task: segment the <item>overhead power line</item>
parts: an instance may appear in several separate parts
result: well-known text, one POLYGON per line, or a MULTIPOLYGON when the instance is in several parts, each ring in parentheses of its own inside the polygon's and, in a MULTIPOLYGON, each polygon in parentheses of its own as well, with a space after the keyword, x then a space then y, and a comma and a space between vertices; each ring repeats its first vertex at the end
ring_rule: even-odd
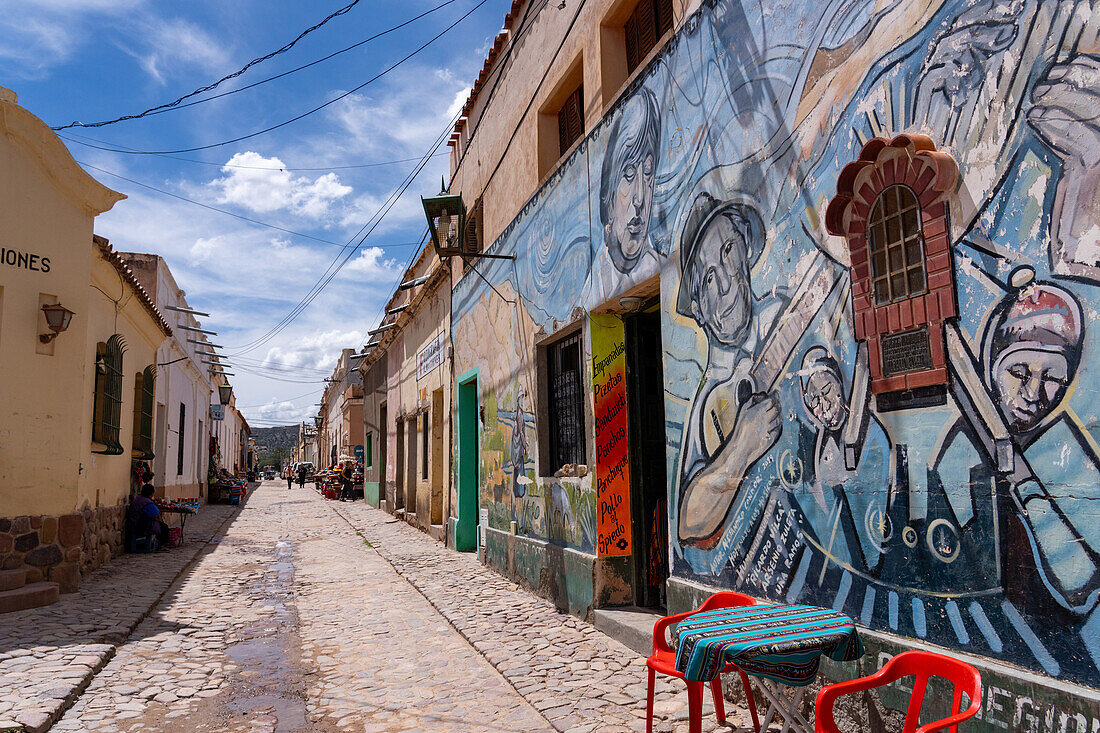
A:
MULTIPOLYGON (((236 354, 244 354, 258 348, 283 330, 305 310, 351 258, 358 248, 358 244, 349 254, 338 253, 330 265, 308 294, 278 323, 257 339, 237 347, 236 354)), ((360 245, 370 235, 393 206, 425 167, 432 154, 443 142, 449 134, 451 128, 456 118, 452 118, 448 125, 425 154, 420 162, 406 177, 401 185, 393 191, 376 214, 364 224, 357 235, 347 242, 350 248, 361 233, 360 245)))
POLYGON ((353 0, 349 4, 332 13, 318 23, 303 31, 293 40, 280 48, 261 57, 252 60, 239 70, 227 75, 212 83, 191 92, 171 102, 163 104, 133 115, 128 115, 111 120, 92 123, 83 123, 75 121, 66 125, 51 128, 55 130, 67 129, 73 127, 100 127, 127 120, 136 119, 181 105, 185 100, 214 89, 227 80, 239 77, 252 67, 293 48, 302 38, 323 26, 331 20, 349 12, 361 0, 353 0))
MULTIPOLYGON (((265 166, 254 166, 201 160, 161 154, 157 157, 222 168, 277 171, 284 172, 323 172, 380 167, 421 160, 419 156, 414 157, 369 163, 332 166, 325 167, 265 166)), ((112 145, 112 143, 76 134, 71 132, 69 135, 58 135, 63 139, 76 144, 88 147, 93 147, 85 141, 102 145, 112 145)), ((116 146, 122 150, 132 152, 138 152, 136 149, 121 145, 116 146)), ((450 156, 450 152, 439 152, 432 157, 450 156)))
MULTIPOLYGON (((188 198, 145 183, 141 182, 91 164, 77 160, 80 165, 120 179, 130 183, 179 200, 254 224, 322 243, 344 248, 346 244, 317 237, 258 220, 188 198)), ((372 244, 371 246, 377 248, 395 247, 405 247, 417 244, 417 242, 406 242, 404 243, 382 244, 372 244)))
POLYGON ((485 4, 489 0, 481 0, 457 20, 414 50, 366 81, 326 102, 280 123, 253 132, 220 142, 186 148, 154 151, 125 149, 117 147, 100 146, 88 144, 88 147, 122 154, 141 155, 166 155, 192 152, 220 147, 256 137, 284 127, 298 121, 332 105, 350 96, 386 75, 418 54, 455 27, 485 4))
POLYGON ((120 179, 130 183, 191 204, 254 224, 289 234, 327 244, 342 247, 346 246, 339 242, 327 240, 241 215, 182 196, 121 175, 117 173, 77 160, 78 164, 83 166, 120 179))

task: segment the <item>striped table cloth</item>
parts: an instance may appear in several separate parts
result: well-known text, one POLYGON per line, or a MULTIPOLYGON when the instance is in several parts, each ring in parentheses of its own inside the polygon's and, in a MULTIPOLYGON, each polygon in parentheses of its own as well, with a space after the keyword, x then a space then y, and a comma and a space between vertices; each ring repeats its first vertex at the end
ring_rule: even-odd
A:
POLYGON ((747 673, 791 686, 803 686, 811 683, 817 672, 821 655, 825 654, 835 661, 854 661, 864 654, 864 649, 852 619, 834 610, 804 605, 758 604, 697 613, 686 618, 676 626, 677 649, 676 668, 692 681, 708 681, 717 676, 728 662, 732 662, 747 673))

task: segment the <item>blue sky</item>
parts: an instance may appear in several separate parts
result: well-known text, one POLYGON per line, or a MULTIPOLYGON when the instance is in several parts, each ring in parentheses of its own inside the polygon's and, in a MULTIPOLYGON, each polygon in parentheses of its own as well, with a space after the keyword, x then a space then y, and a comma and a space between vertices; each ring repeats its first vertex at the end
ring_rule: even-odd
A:
MULTIPOLYGON (((65 140, 77 161, 210 205, 337 244, 348 242, 416 163, 340 169, 422 156, 462 104, 511 3, 506 0, 488 0, 453 30, 386 76, 321 111, 278 130, 237 143, 170 157, 112 153, 65 140)), ((189 0, 0 0, 0 84, 18 92, 20 104, 51 125, 111 119, 162 104, 211 82, 280 47, 351 0, 303 3, 298 0, 189 0)), ((122 251, 152 252, 164 256, 193 308, 212 313, 202 321, 231 355, 263 334, 296 305, 340 252, 339 247, 252 224, 163 195, 88 167, 98 180, 130 197, 96 220, 96 230, 122 251)), ((443 154, 433 160, 343 270, 289 328, 231 361, 239 406, 254 425, 288 424, 314 415, 322 384, 341 348, 361 346, 425 228, 418 195, 436 192, 449 160, 443 154), (291 382, 264 378, 278 364, 291 382)), ((456 0, 408 26, 318 65, 252 89, 184 109, 94 129, 77 128, 59 133, 139 150, 174 150, 216 143, 277 124, 349 91, 406 55, 476 6, 479 0, 456 0)), ((308 36, 288 52, 256 66, 211 94, 236 88, 312 61, 442 4, 445 0, 364 1, 308 36)))

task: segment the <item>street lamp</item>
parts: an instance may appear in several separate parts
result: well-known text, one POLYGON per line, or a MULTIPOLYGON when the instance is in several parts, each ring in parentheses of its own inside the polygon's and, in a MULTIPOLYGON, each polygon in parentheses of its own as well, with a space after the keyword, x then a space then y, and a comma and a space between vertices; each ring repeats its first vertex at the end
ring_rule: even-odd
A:
POLYGON ((57 337, 57 335, 67 330, 74 312, 58 304, 47 304, 42 306, 42 310, 45 316, 48 327, 52 333, 46 334, 40 334, 39 338, 42 343, 49 343, 57 337))
POLYGON ((428 223, 433 245, 440 258, 461 254, 466 214, 464 203, 460 195, 450 194, 443 189, 438 195, 426 198, 422 196, 422 203, 428 223))
POLYGON ((232 397, 232 386, 229 384, 223 384, 218 386, 220 403, 223 405, 229 405, 232 397))

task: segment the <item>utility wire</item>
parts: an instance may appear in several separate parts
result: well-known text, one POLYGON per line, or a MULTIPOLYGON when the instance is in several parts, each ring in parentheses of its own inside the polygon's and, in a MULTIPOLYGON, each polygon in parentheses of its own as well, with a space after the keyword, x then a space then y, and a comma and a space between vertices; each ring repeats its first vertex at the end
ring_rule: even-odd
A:
MULTIPOLYGON (((350 259, 355 250, 342 257, 338 254, 329 267, 307 295, 277 324, 260 337, 238 347, 236 354, 243 354, 258 348, 287 327, 320 293, 350 259)), ((455 123, 453 118, 421 160, 407 176, 399 188, 394 190, 373 218, 367 221, 356 236, 367 230, 360 241, 364 241, 374 230, 404 192, 426 166, 432 155, 448 136, 450 128, 455 123)), ((349 248, 355 240, 354 236, 348 243, 349 248)))
MULTIPOLYGON (((347 246, 346 244, 320 238, 247 217, 182 196, 121 175, 117 173, 77 160, 78 164, 115 177, 133 184, 182 201, 245 221, 272 229, 319 242, 343 248, 347 246)), ((377 248, 393 248, 413 246, 420 242, 402 242, 404 243, 380 244, 372 244, 371 246, 377 248)))
POLYGON ((86 168, 90 168, 105 174, 110 175, 133 184, 179 200, 247 222, 318 242, 337 246, 344 248, 345 244, 317 237, 254 219, 190 199, 130 178, 85 162, 77 160, 76 162, 86 168))
MULTIPOLYGON (((280 167, 264 166, 254 166, 201 160, 163 154, 158 156, 168 159, 223 168, 278 171, 283 172, 324 172, 342 170, 373 168, 420 160, 419 156, 415 157, 370 163, 322 167, 302 167, 284 166, 280 167)), ((59 137, 79 145, 91 147, 85 141, 107 145, 113 145, 108 142, 72 133, 68 135, 59 135, 59 137)), ((121 150, 138 153, 136 149, 121 145, 117 145, 121 150)), ((441 152, 432 157, 450 156, 450 152, 441 152)))
POLYGON ((54 131, 74 127, 100 127, 127 120, 138 119, 159 112, 180 106, 185 100, 211 90, 226 81, 240 76, 252 67, 287 51, 294 47, 302 38, 323 26, 331 20, 349 12, 361 0, 352 0, 352 2, 329 15, 320 22, 300 33, 294 40, 280 48, 261 57, 254 59, 237 71, 227 75, 212 83, 191 92, 171 102, 157 106, 133 115, 128 115, 111 120, 92 123, 83 123, 76 121, 62 126, 52 127, 54 131))
POLYGON ((361 84, 326 102, 280 123, 232 139, 210 144, 179 149, 154 151, 121 149, 117 147, 100 146, 88 144, 88 147, 122 154, 141 155, 166 155, 192 152, 220 147, 256 137, 281 128, 307 117, 344 99, 379 79, 418 54, 455 27, 486 3, 489 0, 481 0, 457 20, 410 53, 361 84))

